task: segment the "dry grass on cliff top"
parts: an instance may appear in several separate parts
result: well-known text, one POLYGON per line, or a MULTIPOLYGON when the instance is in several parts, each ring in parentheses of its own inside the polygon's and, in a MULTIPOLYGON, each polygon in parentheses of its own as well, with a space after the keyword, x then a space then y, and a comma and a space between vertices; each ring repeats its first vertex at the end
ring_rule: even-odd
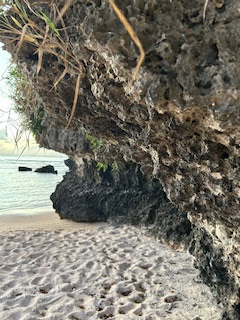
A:
MULTIPOLYGON (((67 129, 70 125, 76 110, 80 86, 81 78, 83 73, 84 67, 73 52, 69 39, 66 26, 63 19, 67 12, 73 4, 74 0, 66 0, 61 9, 54 1, 35 1, 23 0, 0 0, 0 7, 2 13, 0 17, 0 34, 6 45, 7 46, 14 44, 16 48, 13 59, 17 60, 18 55, 24 43, 29 44, 35 48, 35 52, 38 56, 38 62, 36 70, 37 78, 41 70, 45 53, 50 54, 58 58, 64 67, 62 74, 58 78, 53 85, 53 89, 57 87, 67 73, 71 70, 71 74, 76 74, 76 79, 75 92, 70 116, 66 127, 67 129), (49 4, 49 15, 41 11, 34 10, 34 4, 42 4, 40 3, 49 4), (37 19, 30 18, 30 13, 34 15, 37 19), (7 8, 7 13, 6 15, 3 8, 7 8), (65 40, 60 34, 61 30, 65 40), (62 28, 56 28, 60 24, 62 28)), ((137 77, 142 64, 145 58, 145 53, 142 44, 133 28, 130 24, 125 16, 116 4, 114 0, 109 0, 110 5, 138 48, 140 53, 137 65, 129 83, 130 87, 133 84, 137 77)), ((217 8, 221 8, 225 0, 218 1, 212 0, 217 8)), ((203 10, 203 20, 205 20, 207 6, 210 0, 206 0, 203 10)))
MULTIPOLYGON (((38 62, 36 70, 36 76, 38 76, 41 70, 44 56, 47 53, 55 56, 62 61, 64 68, 62 73, 52 86, 56 88, 60 82, 69 71, 76 74, 77 79, 76 81, 74 98, 71 113, 66 128, 68 128, 73 118, 77 104, 81 78, 83 71, 83 66, 74 54, 68 39, 67 29, 63 20, 63 17, 69 9, 73 3, 73 0, 67 0, 61 9, 54 3, 49 4, 50 8, 50 15, 34 10, 33 5, 27 0, 18 1, 20 0, 7 1, 1 0, 0 6, 8 6, 7 15, 3 12, 0 21, 0 33, 5 42, 6 46, 13 44, 17 46, 14 55, 14 60, 17 60, 18 55, 24 43, 29 44, 35 48, 35 54, 38 54, 38 62), (61 23, 61 29, 65 36, 64 40, 61 35, 56 25, 61 23), (35 23, 28 12, 34 15, 41 23, 35 23), (44 21, 44 26, 41 25, 44 21)), ((111 6, 119 19, 123 24, 132 39, 140 51, 140 56, 135 70, 130 81, 130 86, 135 81, 145 57, 145 53, 141 43, 134 30, 124 15, 117 6, 114 0, 108 0, 111 6)), ((46 1, 38 1, 37 4, 46 3, 46 1)))

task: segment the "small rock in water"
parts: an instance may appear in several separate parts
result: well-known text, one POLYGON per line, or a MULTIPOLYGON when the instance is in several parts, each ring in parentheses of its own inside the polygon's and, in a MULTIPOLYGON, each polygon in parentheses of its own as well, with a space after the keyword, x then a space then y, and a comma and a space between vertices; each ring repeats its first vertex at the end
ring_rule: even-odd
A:
POLYGON ((18 171, 32 171, 32 168, 21 166, 19 166, 18 169, 18 171))
POLYGON ((35 172, 40 173, 50 173, 57 174, 57 172, 52 165, 48 165, 43 167, 42 167, 35 170, 35 172))

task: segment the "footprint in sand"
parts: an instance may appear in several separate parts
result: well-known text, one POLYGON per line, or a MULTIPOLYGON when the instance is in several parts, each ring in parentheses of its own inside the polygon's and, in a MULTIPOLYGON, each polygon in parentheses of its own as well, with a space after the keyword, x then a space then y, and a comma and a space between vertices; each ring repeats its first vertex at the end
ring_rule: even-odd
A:
POLYGON ((105 309, 99 312, 98 313, 98 317, 101 319, 107 319, 113 317, 115 313, 116 308, 113 306, 109 306, 105 308, 103 308, 105 309))
POLYGON ((24 308, 28 307, 32 305, 36 305, 35 304, 37 300, 37 298, 33 295, 24 295, 23 297, 23 295, 19 297, 16 301, 17 305, 24 308))
POLYGON ((159 258, 158 256, 155 260, 156 263, 160 263, 164 262, 164 258, 160 256, 159 258))
POLYGON ((44 284, 46 285, 42 285, 39 289, 40 292, 44 294, 50 293, 49 292, 52 288, 53 287, 52 284, 44 284))
POLYGON ((104 283, 102 286, 104 290, 109 291, 111 289, 112 285, 113 284, 108 283, 104 283))
POLYGON ((16 270, 17 269, 17 265, 15 264, 7 264, 3 266, 0 268, 0 273, 3 272, 11 272, 16 270))
POLYGON ((68 315, 67 319, 72 320, 88 320, 87 315, 85 313, 81 312, 75 312, 71 314, 69 315, 68 315))
POLYGON ((134 289, 133 285, 118 285, 116 289, 116 291, 117 293, 122 295, 123 296, 129 296, 132 292, 134 289))
POLYGON ((174 295, 168 295, 164 297, 164 302, 168 303, 172 303, 176 301, 180 301, 182 300, 180 296, 176 294, 172 294, 174 295))
POLYGON ((126 271, 126 270, 130 268, 131 264, 127 262, 122 262, 124 263, 119 263, 118 266, 120 272, 126 271))
POLYGON ((136 316, 141 317, 143 316, 144 307, 143 306, 139 306, 141 307, 136 308, 133 312, 136 316))
POLYGON ((146 270, 152 267, 152 264, 151 264, 143 261, 139 263, 139 267, 141 267, 141 268, 146 270))
POLYGON ((141 282, 136 282, 138 283, 134 283, 134 285, 137 291, 142 292, 140 293, 144 293, 145 292, 147 288, 145 283, 141 282))
POLYGON ((13 281, 10 281, 4 284, 3 288, 2 286, 1 288, 3 291, 13 288, 17 286, 17 281, 15 280, 11 280, 13 281))
POLYGON ((145 299, 145 295, 142 293, 137 293, 139 294, 135 294, 130 298, 130 302, 131 301, 136 304, 138 304, 142 303, 145 299))
POLYGON ((81 254, 83 254, 87 252, 88 250, 88 248, 84 248, 78 252, 81 254))
POLYGON ((130 311, 134 309, 135 305, 132 303, 127 303, 123 305, 118 308, 118 313, 121 314, 126 314, 130 311))
POLYGON ((79 241, 78 244, 80 246, 86 247, 90 247, 92 244, 92 242, 90 241, 79 241))
POLYGON ((86 270, 92 269, 92 268, 95 264, 96 263, 92 260, 88 261, 84 266, 84 268, 88 269, 86 270))

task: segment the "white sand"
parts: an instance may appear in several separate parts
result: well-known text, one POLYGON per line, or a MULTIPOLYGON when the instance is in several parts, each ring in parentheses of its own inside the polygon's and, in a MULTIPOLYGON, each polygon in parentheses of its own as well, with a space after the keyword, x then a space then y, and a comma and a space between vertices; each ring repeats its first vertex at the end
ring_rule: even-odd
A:
POLYGON ((34 228, 34 223, 24 231, 20 220, 17 228, 8 229, 3 232, 4 224, 0 217, 1 228, 0 243, 0 320, 32 320, 45 319, 58 320, 77 319, 85 320, 110 319, 129 320, 133 319, 150 320, 157 319, 170 320, 190 320, 194 319, 209 320, 221 320, 221 309, 216 304, 208 287, 201 282, 198 276, 198 272, 193 266, 193 258, 187 253, 174 250, 145 235, 145 230, 127 226, 118 228, 107 226, 89 229, 87 225, 70 223, 76 230, 67 230, 66 221, 60 220, 57 230, 52 231, 45 227, 40 228, 38 223, 34 228))

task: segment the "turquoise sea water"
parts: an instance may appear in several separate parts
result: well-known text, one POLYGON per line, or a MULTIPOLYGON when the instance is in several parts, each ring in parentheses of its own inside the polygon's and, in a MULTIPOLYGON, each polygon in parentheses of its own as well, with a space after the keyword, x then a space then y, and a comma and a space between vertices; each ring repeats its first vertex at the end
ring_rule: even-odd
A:
POLYGON ((49 157, 38 157, 22 156, 19 158, 16 156, 12 156, 0 155, 0 215, 7 214, 31 214, 49 211, 53 211, 52 204, 50 197, 51 193, 54 192, 57 183, 61 182, 64 174, 69 170, 64 163, 65 158, 49 157), (35 173, 34 170, 49 164, 53 165, 58 172, 58 175, 53 174, 35 173), (18 166, 24 166, 32 168, 33 172, 18 172, 18 166))

